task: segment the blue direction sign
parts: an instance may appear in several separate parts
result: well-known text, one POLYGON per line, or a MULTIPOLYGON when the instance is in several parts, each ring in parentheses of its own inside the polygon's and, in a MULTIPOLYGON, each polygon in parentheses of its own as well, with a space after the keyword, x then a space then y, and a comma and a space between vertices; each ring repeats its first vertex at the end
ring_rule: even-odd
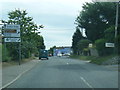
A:
POLYGON ((20 25, 16 25, 8 24, 9 25, 5 25, 4 30, 4 37, 20 37, 20 25))

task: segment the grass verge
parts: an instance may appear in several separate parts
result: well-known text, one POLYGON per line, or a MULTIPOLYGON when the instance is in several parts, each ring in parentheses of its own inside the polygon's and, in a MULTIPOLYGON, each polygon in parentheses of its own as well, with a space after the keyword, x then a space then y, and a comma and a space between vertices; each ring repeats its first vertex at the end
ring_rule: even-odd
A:
POLYGON ((92 63, 100 65, 104 62, 114 57, 116 55, 104 56, 100 57, 92 56, 84 56, 78 55, 80 56, 76 55, 73 55, 69 57, 72 58, 82 60, 90 60, 90 63, 92 63))
MULTIPOLYGON (((17 62, 19 61, 10 61, 6 62, 2 62, 2 67, 6 67, 16 65, 20 64, 17 62)), ((36 57, 32 57, 25 59, 21 60, 21 64, 22 64, 29 62, 31 60, 36 59, 36 57)))

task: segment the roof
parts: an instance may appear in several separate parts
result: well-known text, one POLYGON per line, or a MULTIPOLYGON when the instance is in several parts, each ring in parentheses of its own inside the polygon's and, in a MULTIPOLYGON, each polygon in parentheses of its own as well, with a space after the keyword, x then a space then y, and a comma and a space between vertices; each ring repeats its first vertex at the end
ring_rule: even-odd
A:
POLYGON ((56 47, 56 49, 60 49, 67 48, 71 48, 71 46, 63 46, 61 47, 56 47))

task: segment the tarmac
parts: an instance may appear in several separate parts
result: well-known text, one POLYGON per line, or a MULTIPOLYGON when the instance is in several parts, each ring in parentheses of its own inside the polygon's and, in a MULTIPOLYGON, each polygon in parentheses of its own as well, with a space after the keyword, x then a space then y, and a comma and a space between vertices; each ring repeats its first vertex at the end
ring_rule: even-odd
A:
POLYGON ((19 65, 20 64, 16 65, 18 64, 6 67, 2 67, 2 69, 0 66, 0 77, 3 79, 1 80, 0 78, 0 90, 3 88, 7 87, 8 86, 18 79, 19 78, 26 72, 30 70, 35 66, 37 65, 35 64, 38 64, 40 60, 36 59, 37 60, 32 60, 25 63, 21 63, 23 64, 19 65))
MULTIPOLYGON (((6 67, 0 67, 0 90, 3 88, 7 87, 8 86, 18 79, 19 78, 25 73, 30 70, 38 64, 41 60, 37 59, 36 59, 29 61, 25 63, 23 63, 20 65, 18 65, 18 64, 6 67)), ((117 69, 118 71, 118 65, 105 65, 105 67, 116 71, 117 69)))

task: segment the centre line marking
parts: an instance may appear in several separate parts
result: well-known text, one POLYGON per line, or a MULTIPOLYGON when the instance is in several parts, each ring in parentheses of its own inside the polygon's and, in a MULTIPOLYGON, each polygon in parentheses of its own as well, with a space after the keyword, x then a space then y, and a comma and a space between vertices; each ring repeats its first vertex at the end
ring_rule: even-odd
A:
MULTIPOLYGON (((82 79, 85 84, 86 84, 91 88, 93 88, 83 77, 79 77, 81 78, 81 81, 82 79)), ((95 89, 93 89, 93 90, 94 90, 95 89)))

